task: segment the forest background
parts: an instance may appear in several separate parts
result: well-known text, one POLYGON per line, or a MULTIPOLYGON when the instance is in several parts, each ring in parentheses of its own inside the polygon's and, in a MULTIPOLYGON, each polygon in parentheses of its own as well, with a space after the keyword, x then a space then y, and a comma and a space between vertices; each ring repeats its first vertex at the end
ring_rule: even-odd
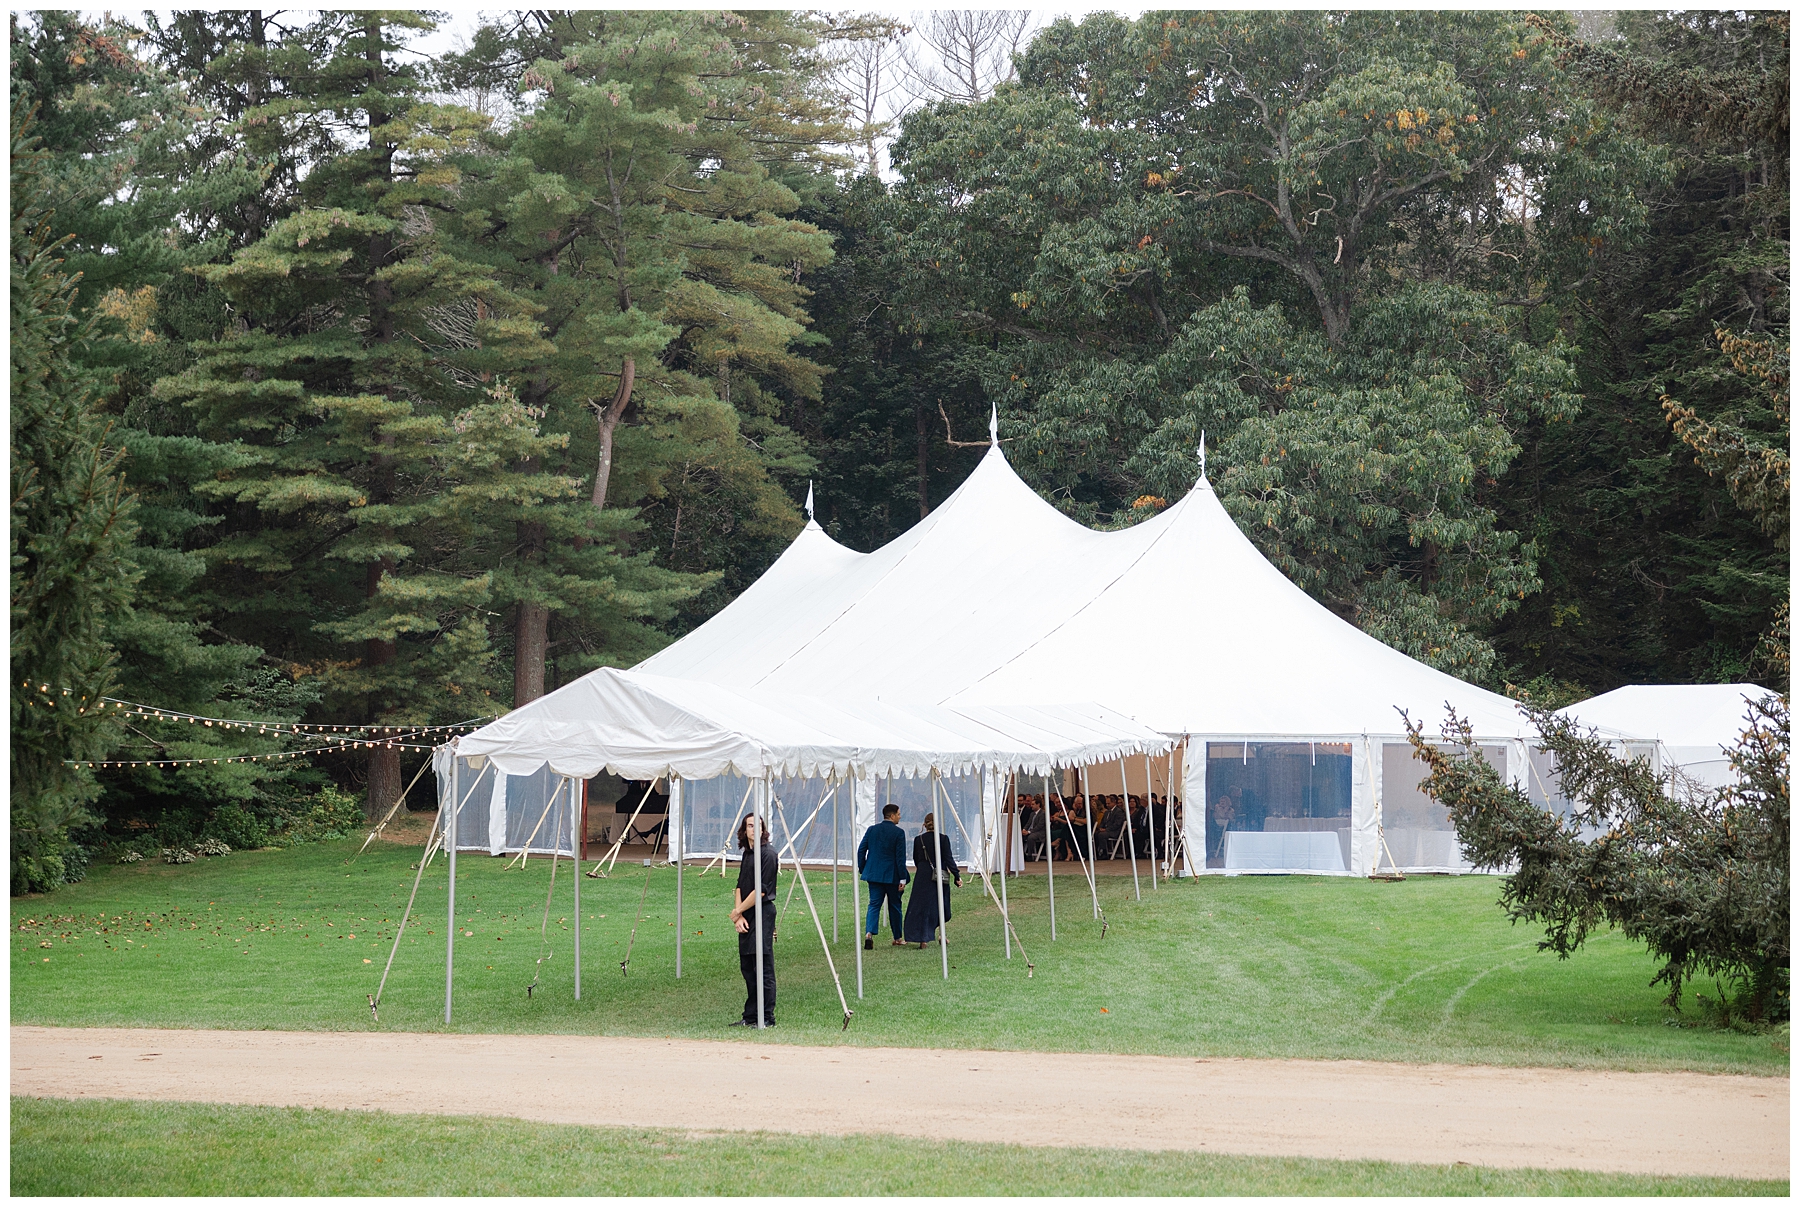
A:
MULTIPOLYGON (((1382 640, 1469 681, 1555 703, 1632 682, 1787 681, 1788 17, 1786 13, 1152 13, 1032 24, 1023 14, 935 12, 914 20, 769 12, 515 12, 492 18, 452 53, 419 54, 437 19, 417 12, 215 12, 12 15, 12 883, 15 894, 79 879, 89 860, 216 838, 238 847, 296 839, 386 811, 449 725, 508 710, 601 665, 629 665, 701 623, 761 573, 798 530, 809 481, 827 533, 865 551, 898 535, 952 491, 978 459, 991 406, 1015 469, 1056 506, 1097 528, 1139 523, 1189 488, 1202 429, 1214 486, 1249 538, 1314 598, 1382 640)), ((1050 566, 1023 590, 1054 590, 1082 568, 1050 566)))

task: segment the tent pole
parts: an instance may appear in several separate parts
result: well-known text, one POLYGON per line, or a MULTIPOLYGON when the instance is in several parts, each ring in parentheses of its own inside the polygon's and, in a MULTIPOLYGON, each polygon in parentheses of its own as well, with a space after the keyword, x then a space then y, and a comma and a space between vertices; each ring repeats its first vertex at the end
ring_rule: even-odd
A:
MULTIPOLYGON (((579 1001, 581 997, 581 929, 580 876, 575 875, 571 877, 573 888, 573 915, 574 943, 573 954, 574 1000, 579 1001)), ((582 809, 576 806, 571 779, 564 777, 570 784, 570 834, 572 853, 575 859, 580 859, 580 833, 582 809)), ((579 873, 579 863, 575 863, 575 871, 579 873)))
MULTIPOLYGON (((992 887, 989 870, 984 863, 976 863, 972 861, 971 870, 982 879, 985 893, 1000 907, 1003 924, 1003 932, 1007 939, 1007 958, 1010 959, 1011 925, 1010 918, 1005 905, 995 893, 992 887)), ((944 807, 948 809, 951 817, 969 845, 974 846, 972 837, 961 819, 958 811, 946 790, 944 797, 944 807)), ((1027 956, 1028 972, 1029 977, 1030 962, 1027 956)), ((1021 942, 1021 954, 1025 953, 1021 942)))
POLYGON ((1041 812, 1044 822, 1046 843, 1044 850, 1047 874, 1051 936, 1054 942, 1057 938, 1057 934, 1054 892, 1054 871, 1053 836, 1051 817, 1049 778, 1047 773, 1044 777, 1044 798, 1041 812))
MULTIPOLYGON (((840 941, 839 926, 838 891, 840 847, 839 833, 840 825, 840 813, 839 802, 834 791, 833 800, 833 851, 832 874, 832 907, 833 925, 832 940, 834 944, 840 941)), ((834 771, 833 780, 837 777, 834 771)))
POLYGON ((1094 917, 1097 921, 1100 913, 1097 898, 1097 851, 1094 847, 1093 806, 1088 780, 1087 767, 1083 766, 1080 770, 1082 792, 1089 840, 1089 845, 1085 867, 1090 885, 1094 917))
MULTIPOLYGON (((760 851, 765 823, 759 815, 754 842, 749 850, 753 868, 755 929, 754 944, 755 953, 757 1029, 764 1029, 766 1024, 766 1010, 764 985, 765 947, 763 926, 764 916, 760 851)), ((769 781, 766 775, 760 782, 761 788, 753 801, 753 813, 766 813, 769 794, 769 781)))
MULTIPOLYGON (((939 941, 943 980, 948 980, 946 888, 942 871, 944 844, 941 826, 933 826, 933 871, 936 894, 940 910, 939 941)), ((935 798, 940 788, 940 776, 935 767, 932 772, 932 782, 934 794, 934 811, 940 811, 942 807, 935 798)), ((947 790, 941 794, 947 801, 947 790)))
POLYGON ((453 760, 452 785, 452 807, 447 829, 448 839, 448 882, 447 901, 448 919, 444 1018, 447 1026, 451 1021, 453 977, 455 924, 455 888, 456 870, 457 816, 461 809, 457 805, 457 791, 460 781, 460 765, 453 760))
MULTIPOLYGON (((1011 818, 1016 814, 1017 804, 1016 777, 1009 772, 1006 783, 1011 793, 1014 813, 1006 814, 1007 824, 1001 827, 1002 835, 1001 847, 1002 851, 1002 864, 1000 872, 1000 902, 1003 921, 1008 917, 1007 900, 1007 876, 1010 866, 1010 856, 1011 818)), ((1009 961, 1012 957, 1011 928, 1009 922, 1003 929, 1006 957, 1009 961)))
MULTIPOLYGON (((1141 902, 1141 892, 1138 873, 1138 859, 1135 847, 1135 839, 1131 819, 1125 758, 1121 754, 1120 763, 1123 796, 1122 805, 1125 815, 1125 826, 1127 842, 1131 855, 1135 899, 1141 902)), ((1147 780, 1146 797, 1150 794, 1147 780)))
MULTIPOLYGON (((1174 849, 1175 798, 1173 794, 1174 772, 1173 752, 1171 756, 1169 790, 1165 804, 1165 840, 1164 853, 1168 866, 1168 875, 1173 878, 1177 873, 1174 849)), ((1189 756, 1188 743, 1185 734, 1181 750, 1184 774, 1189 756)))
MULTIPOLYGON (((674 866, 676 874, 676 909, 675 978, 680 979, 682 975, 683 919, 683 865, 685 858, 688 833, 685 816, 688 794, 683 783, 681 792, 682 802, 678 810, 679 825, 677 835, 678 849, 675 853, 674 866)), ((674 778, 671 774, 672 786, 674 778)))
MULTIPOLYGON (((853 874, 851 881, 853 918, 857 921, 858 935, 854 944, 856 967, 856 986, 858 999, 863 1000, 863 932, 864 922, 861 909, 859 886, 860 868, 852 866, 853 874)), ((852 771, 850 779, 852 787, 851 799, 852 803, 851 816, 853 830, 855 822, 855 787, 857 780, 852 771)))
POLYGON ((1152 766, 1150 757, 1146 751, 1144 756, 1146 775, 1146 802, 1147 838, 1150 849, 1152 886, 1154 891, 1159 887, 1155 833, 1152 766))
POLYGON ((804 877, 803 867, 793 834, 785 819, 785 810, 781 809, 777 799, 778 816, 785 839, 785 849, 793 855, 795 861, 794 876, 799 885, 821 942, 821 946, 839 998, 843 1021, 842 1029, 846 1030, 854 1012, 847 1004, 831 952, 830 945, 826 942, 822 922, 804 877))

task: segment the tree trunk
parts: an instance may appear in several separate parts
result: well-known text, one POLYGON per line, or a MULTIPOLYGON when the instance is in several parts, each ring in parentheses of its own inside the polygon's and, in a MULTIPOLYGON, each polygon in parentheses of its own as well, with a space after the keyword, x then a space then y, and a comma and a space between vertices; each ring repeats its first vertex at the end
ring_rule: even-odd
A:
MULTIPOLYGON (((367 789, 365 797, 365 816, 371 821, 379 820, 401 792, 399 750, 380 745, 369 748, 367 764, 367 789)), ((365 641, 365 664, 372 669, 392 662, 396 654, 395 643, 376 639, 365 641)), ((392 558, 385 557, 368 565, 366 576, 366 596, 371 599, 378 593, 381 577, 395 568, 392 558)), ((372 694, 365 714, 367 722, 372 724, 381 721, 378 697, 372 694)))
POLYGON ((920 519, 925 518, 929 513, 928 468, 928 427, 924 405, 921 401, 915 407, 917 486, 920 519))
MULTIPOLYGON (((545 662, 549 608, 541 602, 522 600, 516 605, 515 624, 514 682, 513 707, 519 707, 542 696, 545 690, 545 662)), ((546 525, 540 522, 522 521, 516 524, 526 588, 531 589, 533 573, 543 564, 547 538, 546 525)), ((521 467, 523 473, 536 473, 535 457, 521 467)))
POLYGON ((627 356, 623 361, 619 386, 612 403, 603 409, 597 409, 600 451, 595 483, 593 488, 592 503, 596 510, 602 510, 605 504, 613 461, 613 447, 616 428, 630 402, 635 380, 635 360, 627 356))

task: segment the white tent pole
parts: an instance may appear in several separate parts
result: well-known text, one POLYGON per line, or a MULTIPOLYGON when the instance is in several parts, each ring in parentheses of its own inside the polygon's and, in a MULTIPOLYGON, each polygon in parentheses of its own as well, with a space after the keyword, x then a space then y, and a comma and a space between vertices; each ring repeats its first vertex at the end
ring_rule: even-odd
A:
MULTIPOLYGON (((574 945, 573 956, 574 1000, 579 1001, 581 997, 581 935, 580 876, 575 874, 571 878, 573 889, 573 911, 574 945)), ((581 811, 575 800, 572 777, 564 777, 570 791, 570 838, 574 868, 578 873, 580 856, 580 819, 581 811)))
MULTIPOLYGON (((855 952, 857 997, 863 1000, 863 935, 864 923, 860 902, 859 878, 861 869, 853 865, 851 882, 852 894, 852 912, 858 928, 857 938, 854 944, 855 952)), ((850 811, 853 829, 857 812, 855 807, 857 778, 852 771, 850 779, 852 790, 851 798, 852 806, 850 811)))
POLYGON ((1051 821, 1049 778, 1047 773, 1044 777, 1044 797, 1041 812, 1044 823, 1046 841, 1044 851, 1046 863, 1051 934, 1052 940, 1056 942, 1057 936, 1054 888, 1053 831, 1051 821))
MULTIPOLYGON (((939 940, 943 979, 948 980, 946 892, 942 867, 944 851, 941 825, 935 825, 932 831, 933 843, 933 878, 940 911, 939 940)), ((936 800, 941 785, 938 770, 934 768, 931 773, 934 796, 934 811, 941 809, 936 800)), ((947 798, 947 792, 942 794, 947 798)))
MULTIPOLYGON (((760 851, 764 826, 768 823, 759 816, 754 840, 748 851, 752 861, 755 898, 754 903, 756 994, 757 1019, 756 1026, 760 1030, 766 1027, 766 1011, 764 981, 765 961, 769 953, 764 953, 764 911, 760 851)), ((761 788, 753 802, 753 811, 759 814, 767 812, 770 784, 766 776, 760 782, 761 788)))
MULTIPOLYGON (((1029 978, 1038 966, 1031 961, 1031 953, 1024 950, 1024 939, 1020 939, 1012 924, 1012 914, 1006 910, 1006 902, 994 895, 994 883, 988 879, 988 872, 978 866, 976 870, 981 878, 981 885, 991 901, 1001 909, 1001 925, 1010 944, 1015 938, 1019 943, 1019 953, 1024 959, 1024 975, 1029 978)), ((956 818, 956 827, 963 832, 963 840, 974 845, 974 838, 968 837, 968 827, 963 825, 963 815, 956 810, 956 803, 945 793, 945 802, 950 810, 950 817, 956 818)), ((1001 873, 1001 893, 1006 889, 1006 871, 1001 873)), ((1006 959, 1012 959, 1012 949, 1009 945, 1006 949, 1006 959)))
MULTIPOLYGON (((994 893, 987 868, 982 864, 975 864, 974 869, 981 879, 986 893, 1000 907, 1003 921, 1003 933, 1007 941, 1007 958, 1010 959, 1011 924, 1004 904, 994 893)), ((967 844, 972 848, 974 841, 949 795, 946 789, 944 796, 944 807, 947 808, 958 829, 963 835, 967 844)))
POLYGON ((847 1029, 854 1012, 848 1007, 829 944, 826 942, 821 919, 811 896, 793 834, 785 820, 785 811, 776 800, 777 813, 785 838, 787 851, 793 855, 795 876, 800 885, 821 944, 838 995, 843 1016, 843 1029, 847 1029))
MULTIPOLYGON (((1138 874, 1138 859, 1135 848, 1135 839, 1132 826, 1129 802, 1129 785, 1127 779, 1125 757, 1120 755, 1120 765, 1123 797, 1122 804, 1125 815, 1125 827, 1127 843, 1131 853, 1134 890, 1134 898, 1141 902, 1141 893, 1138 874)), ((1146 797, 1148 797, 1149 789, 1147 781, 1146 790, 1146 797)))
MULTIPOLYGON (((1080 777, 1089 842, 1087 857, 1083 864, 1090 886, 1094 918, 1098 920, 1100 913, 1097 898, 1097 852, 1093 845, 1093 805, 1089 786, 1087 769, 1084 765, 1080 770, 1080 777)), ((1081 847, 1077 842, 1078 855, 1081 847)))
POLYGON ((456 803, 460 781, 460 764, 453 760, 452 783, 452 808, 447 828, 448 838, 448 882, 447 901, 448 919, 445 992, 445 1025, 451 1023, 455 925, 455 901, 457 818, 460 808, 456 803))
POLYGON ((1146 776, 1146 805, 1147 837, 1150 850, 1151 865, 1150 869, 1153 891, 1159 887, 1155 839, 1152 763, 1146 750, 1144 757, 1146 776))
MULTIPOLYGON (((678 833, 679 848, 674 863, 676 875, 676 907, 675 978, 680 979, 682 975, 682 957, 684 920, 683 907, 683 875, 688 833, 685 815, 688 793, 684 782, 681 793, 681 804, 678 811, 680 818, 678 833)), ((670 776, 674 787, 674 777, 670 776)))
MULTIPOLYGON (((1168 797, 1163 804, 1163 858, 1168 861, 1168 874, 1175 875, 1175 752, 1171 749, 1168 753, 1168 797)), ((1184 733, 1181 742, 1181 769, 1184 773, 1188 767, 1188 739, 1184 733)))
MULTIPOLYGON (((1010 864, 1010 832, 1002 827, 1003 832, 1001 837, 1002 865, 1000 872, 1000 906, 1003 918, 1008 919, 1007 890, 1007 881, 1010 864)), ((1007 778, 1007 788, 1011 791, 1013 808, 1012 817, 1016 818, 1017 806, 1016 777, 1009 772, 1007 778)), ((1011 940, 1011 926, 1009 921, 1003 928, 1006 957, 1009 961, 1012 957, 1011 940)))
MULTIPOLYGON (((838 891, 840 844, 840 810, 834 786, 832 827, 833 847, 832 874, 832 905, 833 925, 832 940, 834 944, 840 941, 839 926, 838 891)), ((836 777, 834 770, 833 776, 834 782, 836 777)))

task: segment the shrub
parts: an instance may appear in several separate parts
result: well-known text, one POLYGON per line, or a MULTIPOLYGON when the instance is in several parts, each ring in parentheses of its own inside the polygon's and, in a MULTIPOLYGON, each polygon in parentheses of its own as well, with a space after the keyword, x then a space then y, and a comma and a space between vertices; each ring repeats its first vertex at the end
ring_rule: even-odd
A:
POLYGON ((288 814, 274 839, 281 845, 294 845, 340 838, 351 832, 365 821, 358 797, 343 792, 331 785, 326 785, 315 795, 297 802, 298 807, 288 814))
POLYGON ((141 853, 134 849, 127 848, 118 858, 119 864, 128 864, 141 861, 143 857, 141 853))
POLYGON ((162 848, 162 856, 166 864, 177 865, 192 863, 197 860, 197 856, 191 851, 182 847, 162 848))
POLYGON ((260 818, 235 804, 225 804, 216 809, 204 829, 208 839, 238 850, 254 849, 269 845, 270 835, 269 826, 260 818))
POLYGON ((230 854, 232 849, 229 845, 215 838, 204 838, 194 848, 199 855, 206 856, 222 856, 230 854))

